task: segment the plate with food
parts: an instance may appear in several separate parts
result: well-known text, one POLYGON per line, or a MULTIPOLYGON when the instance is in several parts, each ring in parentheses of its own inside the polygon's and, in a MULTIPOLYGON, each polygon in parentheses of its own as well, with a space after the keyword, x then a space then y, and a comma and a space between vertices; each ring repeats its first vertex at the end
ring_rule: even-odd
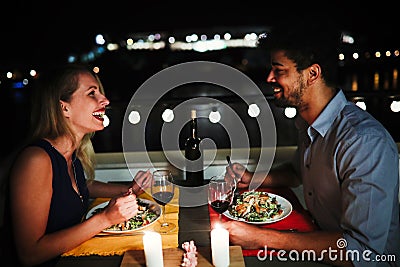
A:
POLYGON ((292 204, 286 199, 278 195, 267 192, 259 191, 246 191, 241 193, 223 214, 225 216, 233 220, 241 221, 252 224, 263 224, 277 222, 287 217, 292 211, 292 204))
MULTIPOLYGON (((162 211, 160 206, 156 203, 152 201, 145 199, 137 198, 137 202, 139 207, 139 211, 135 216, 128 220, 122 223, 113 225, 107 228, 102 231, 104 233, 111 234, 128 233, 144 229, 153 224, 160 218, 162 211)), ((103 210, 107 206, 109 202, 108 201, 99 204, 94 207, 88 211, 86 215, 86 219, 103 210)))

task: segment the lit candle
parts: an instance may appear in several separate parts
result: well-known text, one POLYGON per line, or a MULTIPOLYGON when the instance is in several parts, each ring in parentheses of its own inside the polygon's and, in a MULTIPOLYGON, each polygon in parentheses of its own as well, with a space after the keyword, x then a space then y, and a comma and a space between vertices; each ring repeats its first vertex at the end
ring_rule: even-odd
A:
POLYGON ((228 231, 217 224, 213 230, 211 232, 211 241, 212 261, 214 266, 217 267, 225 267, 229 266, 230 262, 229 249, 229 233, 228 231))
POLYGON ((153 232, 145 232, 143 238, 144 252, 145 256, 146 264, 147 267, 164 267, 163 262, 162 241, 161 236, 159 233, 153 232))

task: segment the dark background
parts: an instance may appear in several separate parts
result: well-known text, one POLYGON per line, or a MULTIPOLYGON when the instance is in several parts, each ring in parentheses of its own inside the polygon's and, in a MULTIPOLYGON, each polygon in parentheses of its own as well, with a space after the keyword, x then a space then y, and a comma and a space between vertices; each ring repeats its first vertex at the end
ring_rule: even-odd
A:
MULTIPOLYGON (((82 54, 93 49, 95 35, 102 32, 110 40, 116 41, 122 39, 131 33, 159 31, 172 32, 210 31, 218 28, 231 29, 246 28, 263 29, 283 23, 329 23, 349 32, 356 38, 360 49, 389 49, 399 48, 398 37, 400 33, 394 6, 390 1, 380 1, 372 6, 363 1, 302 2, 296 3, 284 2, 246 1, 214 1, 184 2, 148 1, 144 2, 130 1, 112 1, 108 3, 103 1, 28 1, 17 0, 1 3, 1 27, 0 72, 19 70, 34 68, 40 71, 57 63, 64 63, 71 53, 82 54)), ((134 52, 128 54, 124 52, 110 53, 97 60, 96 64, 101 64, 105 73, 102 79, 106 87, 111 89, 107 95, 112 103, 112 109, 108 111, 109 116, 122 117, 132 92, 126 89, 128 83, 130 88, 138 86, 166 66, 193 60, 206 60, 222 62, 227 59, 234 64, 243 57, 249 57, 258 64, 244 72, 262 88, 269 92, 265 84, 267 57, 244 49, 237 49, 204 53, 134 52)), ((2 147, 0 158, 6 156, 25 138, 29 121, 29 90, 11 94, 0 84, 1 113, 3 117, 2 136, 5 141, 2 147)), ((399 88, 393 88, 388 92, 371 92, 367 85, 364 92, 370 99, 370 106, 374 107, 373 115, 386 126, 399 143, 400 135, 395 123, 400 117, 383 109, 387 93, 399 93, 399 88)), ((94 145, 97 152, 110 152, 121 151, 121 121, 114 120, 112 126, 95 135, 94 145)), ((292 122, 280 118, 281 110, 273 109, 277 117, 278 131, 278 145, 293 145, 295 136, 292 122)), ((372 65, 359 65, 343 68, 343 73, 358 71, 369 75, 377 70, 399 66, 398 60, 393 62, 377 62, 372 65)), ((218 125, 211 125, 205 120, 199 120, 200 132, 204 137, 221 130, 218 125)), ((219 96, 232 105, 244 119, 246 115, 241 104, 223 94, 219 96)), ((148 127, 152 132, 152 136, 158 135, 159 117, 154 117, 148 127)), ((171 96, 170 101, 178 102, 197 95, 176 94, 171 96)), ((148 150, 160 150, 160 145, 156 139, 148 145, 148 150)), ((250 119, 247 123, 250 135, 254 134, 256 125, 250 119)), ((260 145, 257 134, 251 137, 253 146, 260 145)), ((204 88, 195 91, 200 94, 218 90, 204 88)), ((221 134, 215 138, 223 142, 226 136, 221 134)), ((230 144, 222 143, 222 147, 230 144)))
POLYGON ((380 1, 370 5, 364 1, 329 1, 308 3, 267 1, 185 1, 112 1, 108 2, 94 1, 39 1, 16 0, 12 1, 2 1, 1 8, 2 34, 1 38, 2 46, 0 54, 2 67, 7 66, 33 64, 45 64, 65 59, 69 52, 84 52, 91 48, 95 34, 102 32, 107 32, 111 38, 118 38, 130 32, 138 32, 204 28, 223 26, 235 27, 240 26, 268 26, 305 21, 312 23, 330 23, 347 30, 354 32, 357 37, 365 38, 371 46, 379 47, 396 42, 400 31, 396 23, 398 15, 392 1, 380 1))

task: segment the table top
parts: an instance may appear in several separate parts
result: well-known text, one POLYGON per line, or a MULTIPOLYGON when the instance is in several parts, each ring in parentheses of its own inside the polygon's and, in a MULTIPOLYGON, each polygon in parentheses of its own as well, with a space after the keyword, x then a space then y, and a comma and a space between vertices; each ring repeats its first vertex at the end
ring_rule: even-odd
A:
MULTIPOLYGON (((145 256, 143 250, 130 250, 132 251, 128 251, 124 254, 120 267, 139 267, 145 265, 145 256)), ((166 249, 163 249, 163 259, 165 267, 174 267, 179 266, 182 262, 182 258, 183 250, 179 248, 170 248, 166 249)), ((242 253, 241 246, 230 246, 229 254, 230 256, 230 267, 244 267, 245 265, 242 253)), ((210 247, 199 247, 197 251, 198 252, 197 257, 198 266, 207 267, 212 267, 212 259, 210 247)))
MULTIPOLYGON (((208 204, 195 207, 179 207, 179 216, 178 220, 179 226, 178 239, 178 243, 181 244, 187 241, 193 240, 199 249, 209 249, 210 245, 210 218, 208 204)), ((89 256, 76 257, 72 256, 68 257, 62 257, 56 266, 59 267, 71 266, 72 265, 76 267, 82 266, 91 267, 118 267, 122 266, 124 256, 97 256, 93 255, 89 256)), ((277 258, 273 257, 269 257, 266 259, 260 259, 255 256, 245 256, 244 259, 245 266, 250 266, 254 267, 267 265, 270 266, 313 266, 318 267, 329 266, 323 263, 313 262, 289 261, 281 261, 277 258)), ((146 266, 144 265, 134 265, 137 266, 146 266)))

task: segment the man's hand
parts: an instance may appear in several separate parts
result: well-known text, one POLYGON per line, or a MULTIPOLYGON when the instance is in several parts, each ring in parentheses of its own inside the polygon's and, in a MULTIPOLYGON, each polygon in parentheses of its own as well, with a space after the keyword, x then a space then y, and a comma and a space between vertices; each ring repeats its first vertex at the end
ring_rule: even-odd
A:
POLYGON ((242 164, 238 163, 232 163, 234 164, 226 166, 226 171, 225 176, 227 176, 232 179, 235 179, 237 182, 237 187, 240 188, 248 188, 249 185, 252 178, 252 173, 247 170, 242 164))

